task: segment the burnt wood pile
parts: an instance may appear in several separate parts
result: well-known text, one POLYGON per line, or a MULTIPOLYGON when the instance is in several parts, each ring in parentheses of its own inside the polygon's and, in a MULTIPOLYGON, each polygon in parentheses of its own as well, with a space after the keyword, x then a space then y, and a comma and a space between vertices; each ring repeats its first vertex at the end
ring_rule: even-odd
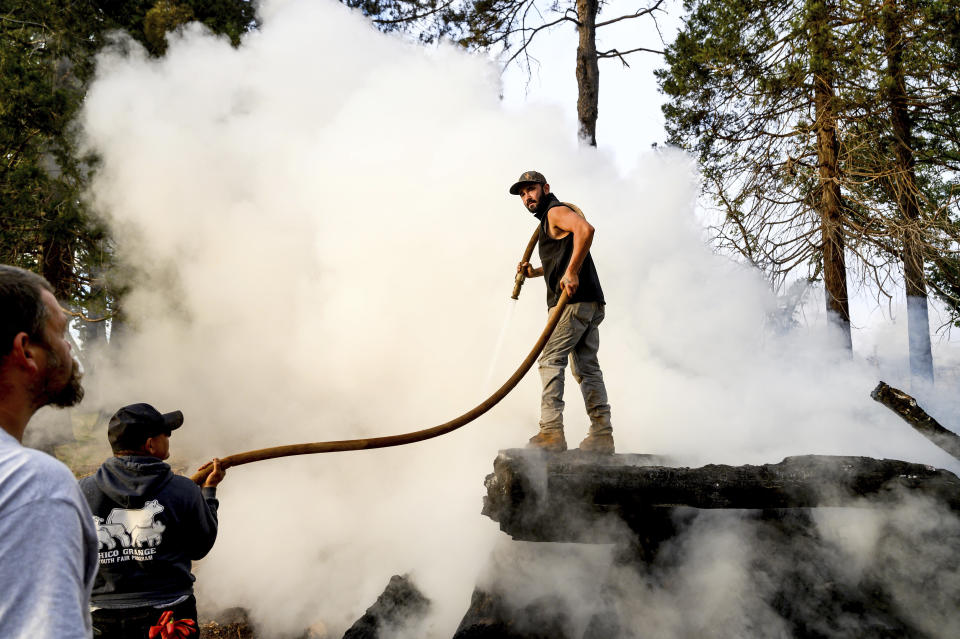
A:
MULTIPOLYGON (((683 561, 682 540, 695 523, 702 530, 722 530, 733 518, 755 547, 744 572, 763 590, 762 602, 786 636, 799 638, 914 637, 945 637, 923 615, 903 604, 902 589, 922 591, 934 584, 948 584, 936 597, 960 601, 960 580, 951 577, 960 567, 960 524, 960 479, 951 472, 920 464, 863 457, 809 455, 789 457, 775 464, 733 466, 712 464, 697 468, 673 467, 665 459, 646 455, 599 455, 572 451, 557 454, 514 448, 500 452, 486 481, 483 513, 498 523, 502 531, 517 541, 614 545, 615 562, 668 589, 676 576, 676 564, 683 561), (833 540, 823 540, 815 520, 820 509, 848 512, 889 512, 918 496, 948 523, 931 534, 926 522, 910 523, 907 532, 888 530, 877 547, 894 557, 903 548, 944 559, 905 567, 880 558, 855 576, 840 563, 833 540)), ((544 597, 515 606, 494 580, 477 588, 454 639, 595 639, 623 639, 653 636, 618 615, 614 603, 599 606, 593 615, 570 624, 567 604, 544 597)), ((956 608, 928 598, 929 607, 951 624, 960 622, 956 608)), ((603 586, 610 602, 636 593, 618 592, 616 579, 603 586)), ((743 624, 763 627, 766 622, 748 618, 743 624)))
POLYGON ((953 473, 921 464, 859 457, 809 455, 789 457, 776 464, 733 466, 712 464, 697 468, 665 467, 661 458, 641 455, 595 455, 574 451, 559 454, 523 449, 502 450, 494 462, 494 473, 487 475, 483 514, 498 522, 502 530, 514 539, 529 541, 600 543, 622 540, 624 525, 640 538, 655 541, 661 533, 672 534, 676 518, 691 514, 690 509, 750 509, 778 517, 777 511, 841 506, 878 505, 900 496, 903 491, 927 496, 948 506, 954 512, 960 511, 960 480, 953 473))

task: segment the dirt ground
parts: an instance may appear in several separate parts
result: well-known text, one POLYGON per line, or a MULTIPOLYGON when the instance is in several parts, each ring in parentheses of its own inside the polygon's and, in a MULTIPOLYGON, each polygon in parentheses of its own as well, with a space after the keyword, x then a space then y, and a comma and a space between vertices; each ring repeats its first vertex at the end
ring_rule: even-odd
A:
POLYGON ((200 639, 256 639, 256 636, 251 626, 245 622, 235 623, 219 624, 215 622, 200 623, 200 639))

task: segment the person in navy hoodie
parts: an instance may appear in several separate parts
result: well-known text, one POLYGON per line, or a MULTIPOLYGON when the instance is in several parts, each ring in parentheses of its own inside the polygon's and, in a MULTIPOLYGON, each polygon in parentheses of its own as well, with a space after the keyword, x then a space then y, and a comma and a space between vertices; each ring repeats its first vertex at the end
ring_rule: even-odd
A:
POLYGON ((216 488, 225 475, 218 459, 212 460, 213 470, 200 488, 189 478, 173 473, 168 463, 171 433, 184 423, 180 410, 163 414, 149 404, 139 403, 121 408, 109 421, 108 436, 114 455, 103 463, 95 474, 80 480, 80 486, 93 514, 99 545, 99 569, 94 585, 91 601, 94 635, 103 638, 145 637, 166 611, 171 611, 173 620, 187 620, 196 628, 197 614, 190 563, 205 556, 215 544, 218 526, 216 488))

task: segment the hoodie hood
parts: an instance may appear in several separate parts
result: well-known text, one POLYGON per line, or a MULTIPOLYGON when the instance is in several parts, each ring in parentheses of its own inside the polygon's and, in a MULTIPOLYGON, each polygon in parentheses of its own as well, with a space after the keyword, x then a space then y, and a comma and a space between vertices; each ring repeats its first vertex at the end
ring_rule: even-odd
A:
POLYGON ((146 456, 124 456, 108 458, 95 473, 94 481, 103 494, 127 509, 133 504, 139 505, 143 496, 156 493, 175 476, 169 465, 157 458, 146 456))

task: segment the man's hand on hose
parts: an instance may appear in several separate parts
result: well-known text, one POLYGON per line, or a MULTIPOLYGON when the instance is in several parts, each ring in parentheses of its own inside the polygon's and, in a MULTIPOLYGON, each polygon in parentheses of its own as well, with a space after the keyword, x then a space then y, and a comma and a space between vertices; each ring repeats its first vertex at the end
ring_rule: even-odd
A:
POLYGON ((542 269, 538 268, 534 268, 529 262, 522 262, 518 264, 517 270, 518 274, 522 272, 525 277, 529 278, 533 278, 538 277, 542 275, 542 269))
POLYGON ((566 290, 568 297, 572 297, 576 292, 579 286, 579 279, 578 274, 573 274, 568 271, 561 280, 561 289, 566 290))
POLYGON ((221 465, 219 458, 215 458, 198 468, 198 472, 208 468, 212 465, 212 469, 206 478, 203 484, 203 487, 215 487, 224 479, 226 470, 221 467, 221 465))

